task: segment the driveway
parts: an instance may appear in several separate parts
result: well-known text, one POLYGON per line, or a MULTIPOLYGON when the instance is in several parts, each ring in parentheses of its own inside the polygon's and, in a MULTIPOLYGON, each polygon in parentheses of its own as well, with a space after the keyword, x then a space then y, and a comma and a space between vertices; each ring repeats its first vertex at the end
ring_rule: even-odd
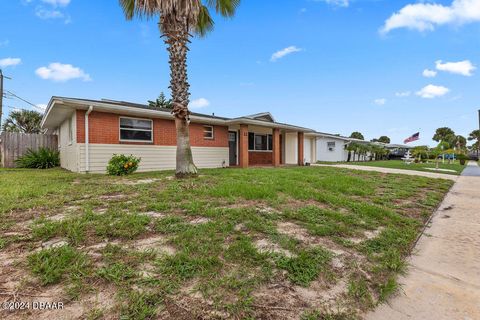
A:
POLYGON ((455 181, 457 180, 458 176, 446 174, 439 173, 418 171, 412 170, 408 170, 389 168, 377 167, 363 166, 357 165, 329 164, 312 164, 312 166, 336 167, 349 169, 367 171, 372 171, 384 173, 388 173, 409 175, 420 176, 432 178, 438 178, 447 179, 455 181))
POLYGON ((480 319, 480 168, 475 162, 470 162, 467 168, 454 185, 434 215, 424 234, 420 239, 409 262, 410 266, 406 275, 398 280, 402 286, 399 294, 391 299, 388 304, 381 305, 373 312, 366 315, 366 320, 423 320, 427 319, 444 320, 473 320, 480 319))

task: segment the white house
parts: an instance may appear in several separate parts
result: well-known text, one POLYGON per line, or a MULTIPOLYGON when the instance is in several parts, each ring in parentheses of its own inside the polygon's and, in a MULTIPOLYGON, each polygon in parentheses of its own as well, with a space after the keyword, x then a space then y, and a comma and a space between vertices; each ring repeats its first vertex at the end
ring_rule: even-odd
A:
POLYGON ((334 162, 338 162, 347 161, 348 156, 348 152, 345 147, 350 143, 350 139, 345 137, 340 136, 326 133, 317 133, 316 146, 316 160, 319 161, 334 162))

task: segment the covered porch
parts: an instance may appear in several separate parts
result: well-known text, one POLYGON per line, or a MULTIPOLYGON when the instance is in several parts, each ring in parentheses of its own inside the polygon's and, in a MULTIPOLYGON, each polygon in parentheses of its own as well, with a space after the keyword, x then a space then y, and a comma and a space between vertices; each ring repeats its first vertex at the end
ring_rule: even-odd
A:
POLYGON ((244 168, 252 166, 272 166, 277 167, 283 165, 297 165, 302 166, 308 163, 316 162, 313 157, 317 152, 312 152, 312 148, 315 148, 315 137, 310 135, 311 130, 303 128, 274 122, 273 118, 268 112, 239 119, 235 119, 235 123, 229 124, 229 166, 236 166, 244 168))

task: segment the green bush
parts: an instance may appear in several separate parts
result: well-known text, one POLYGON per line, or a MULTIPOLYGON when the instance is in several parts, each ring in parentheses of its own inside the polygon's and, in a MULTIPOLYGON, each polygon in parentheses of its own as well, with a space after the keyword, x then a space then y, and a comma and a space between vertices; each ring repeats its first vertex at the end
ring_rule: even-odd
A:
POLYGON ((107 173, 110 175, 116 175, 118 176, 130 174, 136 171, 138 168, 141 158, 134 157, 133 155, 127 156, 122 154, 118 155, 114 154, 110 160, 107 166, 107 173))
POLYGON ((46 169, 56 167, 60 165, 60 161, 59 152, 57 151, 46 148, 40 148, 37 152, 30 149, 28 149, 26 153, 15 161, 17 167, 22 168, 27 168, 46 169))
POLYGON ((464 154, 456 154, 455 157, 459 160, 461 165, 465 165, 466 161, 469 160, 469 157, 464 154))

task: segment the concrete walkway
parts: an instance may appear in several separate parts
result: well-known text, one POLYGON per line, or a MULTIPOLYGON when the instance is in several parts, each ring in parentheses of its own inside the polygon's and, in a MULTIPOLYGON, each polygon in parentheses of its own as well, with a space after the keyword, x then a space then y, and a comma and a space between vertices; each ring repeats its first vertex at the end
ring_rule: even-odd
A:
POLYGON ((366 315, 366 320, 423 320, 427 319, 438 320, 473 320, 480 319, 480 168, 475 162, 470 162, 466 171, 459 178, 434 215, 433 219, 418 243, 413 254, 409 260, 410 266, 406 275, 400 278, 401 292, 390 300, 388 304, 381 305, 374 311, 366 315))
POLYGON ((372 171, 384 173, 388 173, 409 175, 420 176, 432 178, 439 178, 451 180, 456 181, 459 176, 446 174, 431 172, 426 172, 420 171, 399 169, 378 167, 357 165, 332 164, 311 164, 313 166, 336 167, 357 170, 368 171, 372 171))

